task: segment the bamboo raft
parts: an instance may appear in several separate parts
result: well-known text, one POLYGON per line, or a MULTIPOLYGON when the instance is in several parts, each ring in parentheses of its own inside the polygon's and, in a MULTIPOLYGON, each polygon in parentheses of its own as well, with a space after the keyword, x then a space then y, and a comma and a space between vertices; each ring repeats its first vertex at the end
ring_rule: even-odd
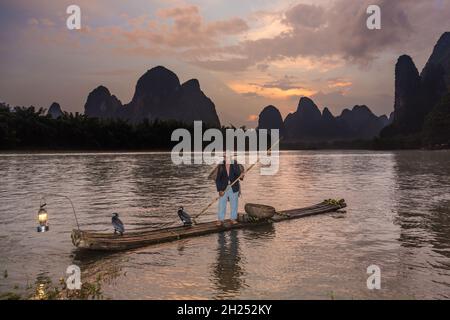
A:
POLYGON ((224 224, 218 226, 215 221, 202 223, 187 227, 185 226, 173 227, 155 230, 135 231, 127 232, 122 235, 111 233, 99 233, 74 229, 71 234, 72 242, 77 248, 85 250, 110 251, 118 251, 130 249, 166 242, 174 241, 186 238, 205 235, 213 233, 217 233, 233 229, 250 228, 277 222, 301 218, 309 216, 333 212, 346 207, 345 202, 338 204, 331 204, 324 202, 308 207, 277 212, 271 219, 252 222, 239 222, 233 225, 229 220, 225 220, 224 224))

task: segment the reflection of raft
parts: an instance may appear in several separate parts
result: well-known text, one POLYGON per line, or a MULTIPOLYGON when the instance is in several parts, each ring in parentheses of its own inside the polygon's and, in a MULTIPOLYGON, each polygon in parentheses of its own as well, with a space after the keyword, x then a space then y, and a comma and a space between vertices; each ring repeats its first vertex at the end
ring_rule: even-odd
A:
POLYGON ((337 204, 326 202, 308 207, 277 212, 271 219, 248 222, 240 222, 236 224, 231 224, 228 220, 221 226, 216 225, 216 221, 201 223, 188 227, 183 226, 152 230, 126 232, 121 236, 117 234, 109 233, 98 233, 87 231, 73 230, 71 235, 73 244, 80 249, 107 251, 115 251, 136 248, 159 243, 173 241, 185 238, 221 232, 233 229, 248 228, 287 220, 294 219, 336 211, 346 206, 344 202, 337 204))

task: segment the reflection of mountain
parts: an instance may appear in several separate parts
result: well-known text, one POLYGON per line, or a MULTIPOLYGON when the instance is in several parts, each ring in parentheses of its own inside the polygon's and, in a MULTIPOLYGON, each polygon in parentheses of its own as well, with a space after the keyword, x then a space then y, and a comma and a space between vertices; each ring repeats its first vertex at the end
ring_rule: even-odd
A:
MULTIPOLYGON (((450 240, 449 236, 450 232, 450 201, 449 200, 433 205, 430 210, 430 215, 428 221, 428 225, 431 231, 435 236, 431 239, 431 243, 433 247, 433 251, 449 259, 450 259, 450 240)), ((446 262, 446 271, 450 270, 450 262, 446 262)))
POLYGON ((395 224, 399 226, 399 234, 398 241, 401 247, 399 254, 401 272, 401 276, 406 278, 404 284, 421 293, 425 299, 438 297, 446 299, 450 298, 449 292, 450 260, 450 200, 448 196, 448 178, 450 174, 450 167, 445 165, 448 161, 448 152, 404 152, 395 154, 395 177, 396 185, 393 191, 394 200, 395 224))
MULTIPOLYGON (((421 247, 430 244, 434 247, 434 244, 445 245, 449 250, 450 244, 448 235, 450 231, 450 203, 448 197, 448 178, 450 175, 450 167, 441 165, 447 161, 448 154, 436 152, 426 152, 419 154, 395 154, 396 163, 397 189, 395 193, 396 198, 398 217, 397 221, 401 228, 400 240, 403 246, 412 247, 421 247)), ((450 253, 446 251, 445 255, 450 257, 450 253)))
POLYGON ((132 101, 126 105, 122 105, 121 101, 111 94, 107 88, 103 86, 99 86, 90 93, 85 104, 85 114, 90 117, 101 118, 108 118, 112 119, 117 118, 130 120, 135 123, 140 122, 145 119, 154 120, 176 120, 181 122, 190 123, 196 120, 201 120, 208 125, 217 127, 221 125, 216 112, 214 103, 201 91, 198 80, 193 79, 181 84, 176 74, 161 66, 159 66, 147 71, 138 81, 132 101))
POLYGON ((86 168, 84 170, 86 174, 86 182, 87 186, 94 188, 103 188, 111 190, 112 185, 118 182, 118 173, 124 168, 121 168, 119 162, 106 155, 92 155, 80 159, 80 163, 86 168))
POLYGON ((227 233, 218 233, 218 239, 217 260, 213 267, 212 272, 213 279, 219 292, 218 293, 218 298, 229 296, 238 293, 244 282, 245 281, 241 278, 244 272, 242 268, 242 263, 240 255, 238 232, 237 230, 232 230, 227 233))
POLYGON ((286 140, 297 141, 323 141, 364 139, 368 140, 376 137, 383 128, 390 122, 386 116, 379 117, 373 114, 371 110, 366 106, 356 106, 351 109, 344 109, 340 116, 334 117, 327 107, 321 112, 314 102, 310 98, 302 97, 300 101, 296 112, 289 114, 282 123, 278 109, 272 106, 266 107, 261 113, 259 117, 259 128, 268 129, 280 129, 286 140))

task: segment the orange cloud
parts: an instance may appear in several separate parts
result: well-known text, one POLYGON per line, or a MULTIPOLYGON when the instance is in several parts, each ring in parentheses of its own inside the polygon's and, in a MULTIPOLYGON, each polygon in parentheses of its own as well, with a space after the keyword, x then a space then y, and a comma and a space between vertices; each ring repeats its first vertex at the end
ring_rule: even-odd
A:
POLYGON ((264 87, 264 84, 253 84, 237 82, 232 82, 227 85, 232 89, 232 90, 240 94, 246 94, 253 93, 267 98, 276 99, 287 99, 293 96, 312 96, 318 92, 315 90, 304 88, 293 88, 283 89, 276 87, 264 87))
POLYGON ((352 86, 353 83, 351 81, 343 79, 337 78, 339 79, 332 79, 328 81, 328 87, 331 88, 346 88, 352 86))

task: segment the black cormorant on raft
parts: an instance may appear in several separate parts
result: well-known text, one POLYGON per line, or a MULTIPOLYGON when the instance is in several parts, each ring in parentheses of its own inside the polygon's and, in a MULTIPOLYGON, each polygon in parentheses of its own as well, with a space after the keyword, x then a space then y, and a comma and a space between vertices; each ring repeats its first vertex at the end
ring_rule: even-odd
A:
POLYGON ((125 233, 121 236, 117 234, 107 233, 99 233, 74 229, 71 236, 72 242, 77 248, 87 250, 110 251, 117 251, 131 249, 159 243, 168 242, 186 238, 221 232, 233 229, 249 228, 287 220, 295 219, 315 215, 334 212, 346 207, 345 200, 336 201, 331 199, 309 207, 288 210, 276 212, 270 219, 245 219, 245 214, 240 216, 240 222, 233 224, 227 219, 222 225, 217 225, 215 221, 195 224, 191 226, 186 226, 172 227, 163 229, 139 231, 132 231, 125 233))
POLYGON ((118 213, 113 213, 112 219, 112 223, 114 230, 115 235, 117 233, 121 234, 122 236, 125 231, 125 229, 123 223, 119 218, 119 217, 118 213))

